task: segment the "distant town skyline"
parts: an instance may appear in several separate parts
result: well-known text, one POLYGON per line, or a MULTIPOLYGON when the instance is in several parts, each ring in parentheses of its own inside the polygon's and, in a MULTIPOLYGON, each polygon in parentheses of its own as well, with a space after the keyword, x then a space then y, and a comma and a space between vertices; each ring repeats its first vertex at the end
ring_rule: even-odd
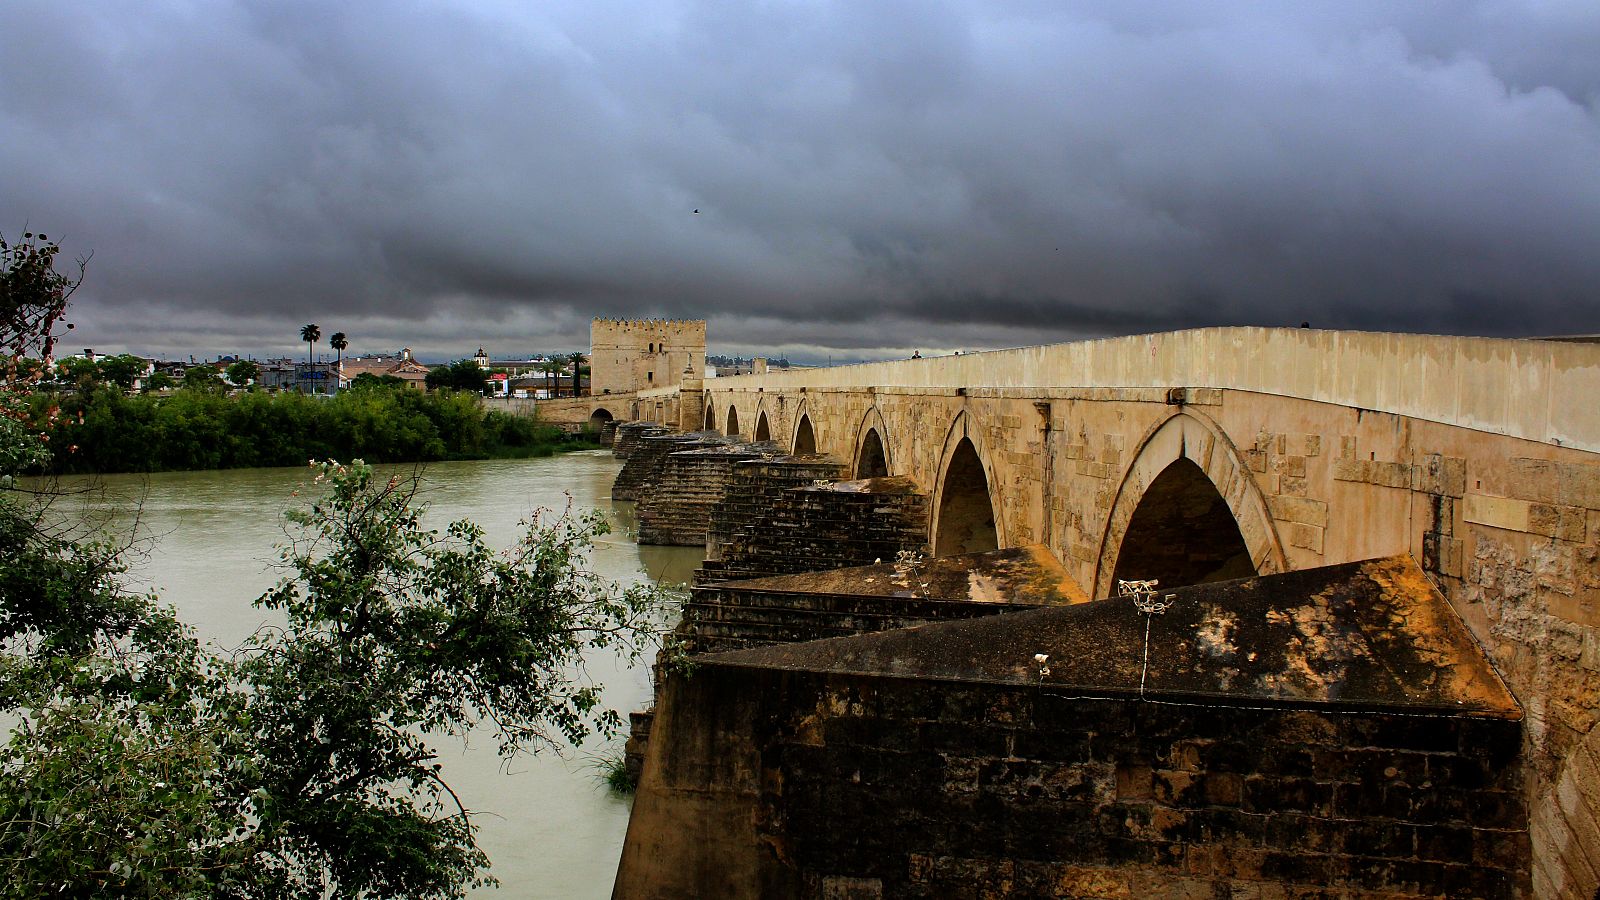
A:
POLYGON ((583 348, 592 316, 707 318, 714 352, 783 354, 798 362, 905 356, 1211 325, 1251 324, 1518 336, 1600 331, 1600 6, 1585 0, 1255 4, 1245 2, 760 4, 555 2, 530 5, 460 0, 416 7, 371 2, 41 3, 9 4, 0 44, 0 233, 42 230, 93 260, 73 312, 76 345, 159 354, 198 349, 295 356, 298 325, 315 321, 366 349, 410 346, 422 358, 454 357, 492 339, 497 348, 583 348))

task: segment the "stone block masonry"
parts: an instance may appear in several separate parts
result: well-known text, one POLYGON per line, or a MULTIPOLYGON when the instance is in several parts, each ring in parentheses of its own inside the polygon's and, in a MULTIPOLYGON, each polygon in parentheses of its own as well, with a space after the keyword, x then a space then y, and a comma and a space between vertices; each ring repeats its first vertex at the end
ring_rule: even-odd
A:
POLYGON ((643 437, 670 434, 670 429, 657 424, 645 422, 628 422, 617 426, 612 447, 614 457, 625 460, 631 456, 634 449, 643 437))
POLYGON ((715 446, 725 442, 723 438, 702 434, 682 434, 667 433, 656 435, 644 435, 634 444, 623 467, 614 480, 612 494, 614 500, 638 501, 659 479, 668 455, 675 451, 715 446))
POLYGON ((787 718, 764 730, 760 836, 788 849, 798 896, 825 897, 853 882, 864 897, 1192 897, 1509 898, 1521 896, 1528 839, 1516 764, 1520 735, 1515 722, 1447 718, 1407 719, 1322 711, 1185 707, 989 687, 952 688, 909 681, 775 676, 760 685, 792 698, 784 709, 822 711, 816 723, 787 718))
POLYGON ((1149 618, 1125 597, 857 636, 700 656, 691 677, 672 676, 664 685, 616 886, 616 897, 773 896, 777 897, 1356 898, 1363 900, 1476 897, 1510 900, 1528 896, 1531 837, 1523 784, 1521 712, 1465 628, 1412 561, 1396 557, 1177 590, 1166 613, 1149 618))
POLYGON ((695 583, 702 583, 736 577, 723 574, 722 563, 724 550, 736 541, 746 541, 772 506, 786 490, 824 480, 836 479, 844 474, 844 466, 825 458, 778 457, 737 463, 726 485, 723 499, 713 507, 708 530, 705 561, 695 575, 695 583))
POLYGON ((922 552, 926 545, 928 499, 909 478, 889 477, 858 481, 815 484, 783 490, 760 508, 747 524, 724 539, 717 571, 718 580, 739 579, 867 565, 894 558, 902 551, 922 552))
POLYGON ((776 458, 782 454, 771 445, 737 443, 714 445, 691 450, 678 450, 667 453, 651 489, 643 492, 638 499, 638 543, 650 545, 703 546, 706 542, 713 508, 722 501, 736 464, 747 460, 776 458))
POLYGON ((913 564, 891 563, 693 587, 678 632, 688 653, 705 653, 876 632, 939 621, 1005 613, 1037 607, 1087 601, 1046 547, 1036 546, 926 559, 913 564))

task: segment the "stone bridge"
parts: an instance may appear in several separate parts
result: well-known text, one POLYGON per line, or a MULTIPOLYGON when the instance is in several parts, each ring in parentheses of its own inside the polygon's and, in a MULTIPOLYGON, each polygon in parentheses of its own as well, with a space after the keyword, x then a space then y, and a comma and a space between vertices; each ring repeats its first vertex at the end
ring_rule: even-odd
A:
MULTIPOLYGON (((631 421, 664 421, 670 417, 675 419, 679 405, 679 388, 673 387, 647 390, 541 400, 488 401, 497 404, 513 404, 516 411, 531 411, 543 422, 571 431, 592 427, 601 434, 608 445, 616 424, 631 421)), ((697 378, 692 384, 697 388, 700 382, 697 378)))
MULTIPOLYGON (((937 556, 1043 544, 1089 597, 1108 597, 1119 579, 1154 578, 1171 585, 1293 571, 1399 554, 1414 557, 1467 624, 1525 710, 1524 737, 1535 896, 1595 897, 1600 874, 1600 544, 1600 346, 1573 343, 1285 329, 1216 328, 942 357, 714 379, 630 398, 609 415, 774 442, 784 451, 832 457, 850 477, 902 476, 927 494, 926 541, 937 556)), ((592 415, 610 398, 583 398, 592 415)))

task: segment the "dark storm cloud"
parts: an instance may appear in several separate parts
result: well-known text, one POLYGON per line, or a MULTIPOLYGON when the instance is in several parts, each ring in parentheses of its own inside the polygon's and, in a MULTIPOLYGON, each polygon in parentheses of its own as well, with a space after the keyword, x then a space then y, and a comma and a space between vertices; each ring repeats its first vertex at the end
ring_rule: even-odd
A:
POLYGON ((411 345, 437 356, 583 345, 590 315, 707 316, 715 348, 857 357, 1215 324, 1255 323, 1501 334, 1600 331, 1600 11, 1590 2, 1396 4, 968 3, 327 4, 12 3, 0 43, 0 228, 41 227, 96 255, 77 311, 84 343, 155 351, 294 350, 302 321, 349 333, 357 350, 411 345))

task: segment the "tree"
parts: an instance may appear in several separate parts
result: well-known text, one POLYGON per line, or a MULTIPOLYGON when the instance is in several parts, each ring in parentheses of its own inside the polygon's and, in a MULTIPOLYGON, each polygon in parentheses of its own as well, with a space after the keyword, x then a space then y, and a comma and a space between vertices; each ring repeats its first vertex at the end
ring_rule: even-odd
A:
POLYGON ((547 389, 552 397, 555 395, 554 382, 563 369, 562 363, 556 358, 550 358, 542 362, 539 367, 546 376, 547 389))
MULTIPOLYGON (((660 594, 645 588, 622 589, 586 570, 583 557, 606 524, 595 514, 534 518, 514 548, 496 553, 475 524, 457 521, 441 533, 424 527, 416 476, 378 477, 366 464, 319 463, 314 479, 327 493, 287 517, 297 530, 281 558, 292 574, 256 602, 283 616, 283 626, 260 630, 239 652, 226 654, 204 645, 152 596, 130 594, 119 579, 124 548, 88 538, 41 501, 10 489, 14 474, 48 455, 37 433, 0 427, 0 706, 17 724, 0 748, 0 899, 45 896, 147 896, 200 898, 457 897, 489 879, 471 815, 443 780, 431 739, 463 735, 475 721, 493 722, 500 751, 506 756, 617 729, 619 717, 599 706, 599 688, 582 677, 582 655, 588 648, 618 646, 637 659, 660 616, 660 594)), ((12 334, 8 346, 39 342, 38 334, 12 334)), ((0 399, 11 403, 16 383, 8 380, 0 399)))
POLYGON ((582 352, 575 352, 566 357, 572 366, 573 388, 573 397, 580 396, 581 369, 587 358, 582 352))
POLYGON ((101 380, 114 384, 126 390, 132 389, 135 383, 149 370, 150 366, 145 360, 130 354, 101 357, 96 363, 101 380))
MULTIPOLYGON (((320 328, 313 322, 302 327, 300 331, 300 336, 308 345, 307 371, 308 381, 314 375, 313 364, 313 346, 316 341, 320 340, 321 336, 320 328)), ((308 393, 314 392, 314 382, 312 382, 308 393)))
POLYGON ((217 371, 209 365, 191 365, 186 369, 181 386, 187 389, 204 390, 215 390, 222 387, 217 371))
POLYGON ((55 365, 60 380, 81 390, 88 390, 99 381, 101 373, 97 364, 86 357, 74 356, 59 360, 55 365))
POLYGON ((169 390, 175 386, 175 382, 166 372, 156 371, 149 376, 144 382, 144 387, 146 391, 160 391, 169 390))
POLYGON ((360 372, 351 382, 351 388, 367 390, 372 389, 388 389, 403 388, 407 386, 405 380, 395 376, 386 374, 380 376, 369 372, 360 372))
POLYGON ((426 386, 432 390, 445 389, 475 392, 481 394, 486 392, 488 387, 488 375, 473 359, 463 359, 446 366, 439 366, 430 370, 425 380, 426 386))
POLYGON ((260 368, 258 364, 249 360, 238 360, 226 368, 226 378, 235 385, 242 386, 251 383, 260 376, 260 368))
POLYGON ((335 391, 339 389, 342 378, 342 351, 348 347, 348 342, 344 332, 335 332, 329 339, 330 347, 336 350, 337 357, 335 373, 335 391))
POLYGON ((41 233, 24 232, 21 241, 9 242, 0 234, 0 352, 8 365, 0 373, 0 385, 14 385, 16 377, 9 364, 31 356, 43 361, 46 368, 52 364, 58 324, 68 330, 74 326, 63 319, 69 299, 81 283, 88 259, 79 259, 77 276, 69 276, 56 271, 56 258, 60 251, 59 244, 41 233))

